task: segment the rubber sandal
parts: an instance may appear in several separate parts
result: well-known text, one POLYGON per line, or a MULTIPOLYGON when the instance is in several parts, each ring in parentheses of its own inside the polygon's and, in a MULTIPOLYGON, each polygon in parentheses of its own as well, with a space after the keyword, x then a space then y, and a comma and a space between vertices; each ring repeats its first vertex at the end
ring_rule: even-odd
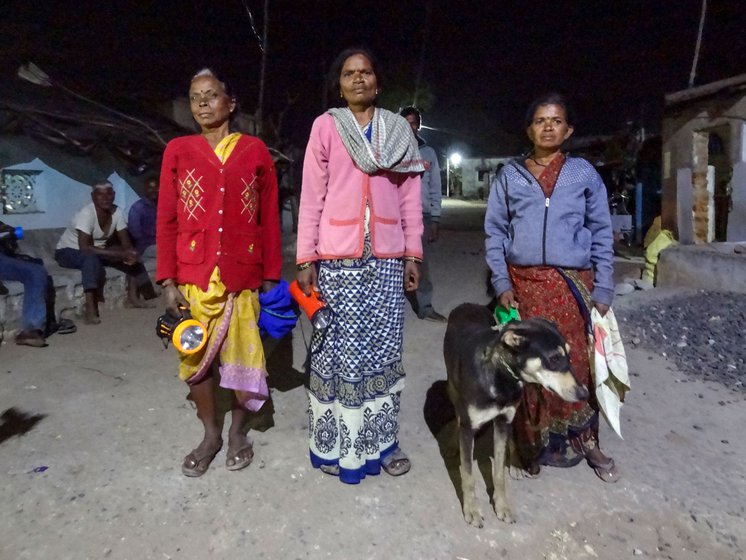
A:
POLYGON ((593 462, 589 459, 586 459, 587 463, 594 471, 598 478, 607 483, 616 483, 621 477, 621 475, 617 469, 613 459, 609 457, 609 461, 603 464, 598 464, 593 462))
POLYGON ((182 464, 182 473, 188 477, 199 477, 205 474, 213 460, 222 447, 222 441, 221 444, 214 453, 208 453, 207 455, 200 457, 196 455, 196 449, 189 453, 185 458, 182 464))
POLYGON ((381 466, 386 473, 392 476, 400 476, 407 473, 411 468, 411 462, 405 453, 399 448, 398 448, 381 460, 381 466))
POLYGON ((601 463, 594 461, 590 456, 590 452, 599 445, 591 439, 592 446, 588 447, 582 439, 578 437, 570 440, 571 447, 578 453, 584 456, 588 465, 593 469, 598 478, 607 483, 615 483, 622 477, 617 469, 613 458, 608 458, 608 461, 601 463))
POLYGON ((508 469, 508 474, 511 479, 516 480, 523 480, 536 479, 540 477, 541 472, 539 467, 536 468, 539 470, 527 470, 519 467, 509 466, 508 469))
POLYGON ((71 320, 67 319, 61 319, 58 324, 58 327, 56 331, 57 334, 71 334, 77 332, 77 327, 71 320))
POLYGON ((45 338, 40 330, 22 330, 15 338, 15 343, 18 345, 23 345, 35 347, 46 347, 47 345, 45 338))
POLYGON ((324 473, 333 476, 339 476, 340 470, 339 465, 331 464, 327 465, 320 465, 319 469, 324 473))
POLYGON ((226 460, 226 468, 230 471, 237 471, 249 466, 253 460, 254 454, 252 445, 248 445, 233 453, 229 451, 226 460))

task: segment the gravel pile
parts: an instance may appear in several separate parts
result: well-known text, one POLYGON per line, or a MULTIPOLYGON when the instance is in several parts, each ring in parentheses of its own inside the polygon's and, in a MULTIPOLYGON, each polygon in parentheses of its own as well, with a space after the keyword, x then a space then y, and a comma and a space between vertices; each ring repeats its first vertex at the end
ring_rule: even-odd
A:
POLYGON ((615 310, 625 345, 642 346, 672 360, 682 372, 694 377, 718 382, 736 391, 746 392, 746 296, 742 295, 702 291, 696 295, 678 296, 648 303, 639 307, 615 310))

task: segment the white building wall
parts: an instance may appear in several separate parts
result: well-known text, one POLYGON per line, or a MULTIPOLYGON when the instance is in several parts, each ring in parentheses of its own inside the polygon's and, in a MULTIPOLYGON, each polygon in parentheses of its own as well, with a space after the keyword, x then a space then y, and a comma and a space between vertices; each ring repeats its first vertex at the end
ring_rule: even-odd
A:
MULTIPOLYGON (((0 214, 0 220, 12 226, 20 226, 27 230, 67 227, 74 213, 83 206, 91 202, 91 187, 74 180, 50 167, 38 158, 29 162, 7 167, 6 170, 32 170, 41 172, 36 178, 35 195, 37 199, 38 212, 24 214, 0 214)), ((113 184, 115 192, 115 203, 125 210, 125 215, 131 205, 139 198, 137 194, 125 180, 116 173, 112 173, 107 179, 113 184)))
POLYGON ((460 167, 462 186, 462 197, 472 199, 480 198, 480 189, 482 189, 481 193, 486 200, 489 193, 489 187, 491 182, 495 175, 495 171, 499 163, 505 164, 511 160, 512 156, 508 157, 474 158, 464 158, 459 167, 460 167), (480 170, 482 179, 480 181, 480 170))
POLYGON ((734 166, 732 184, 733 184, 732 201, 732 210, 729 215, 727 230, 727 239, 730 241, 746 241, 746 161, 741 161, 734 166))

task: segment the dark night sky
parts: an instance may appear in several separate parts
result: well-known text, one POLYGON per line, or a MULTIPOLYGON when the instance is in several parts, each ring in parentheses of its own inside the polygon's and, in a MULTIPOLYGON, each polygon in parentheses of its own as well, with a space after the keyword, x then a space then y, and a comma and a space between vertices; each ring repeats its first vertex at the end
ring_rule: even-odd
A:
MULTIPOLYGON (((432 127, 454 131, 452 135, 428 131, 429 138, 443 149, 451 142, 465 142, 474 154, 499 142, 501 130, 521 135, 523 112, 533 96, 556 89, 571 97, 578 114, 578 135, 615 132, 628 120, 641 120, 650 130, 658 127, 663 94, 686 88, 693 57, 701 0, 619 1, 582 0, 562 2, 438 2, 422 2, 359 2, 271 0, 265 115, 283 109, 288 93, 297 94, 299 100, 285 116, 283 133, 304 143, 312 119, 322 111, 322 79, 333 56, 349 45, 368 45, 381 60, 389 96, 413 86, 425 40, 423 79, 432 97, 425 120, 432 127)), ((146 101, 161 100, 184 93, 193 72, 205 64, 214 67, 233 85, 245 111, 256 109, 260 54, 243 4, 250 6, 260 34, 263 16, 263 0, 201 0, 36 2, 12 0, 0 23, 3 42, 0 51, 2 75, 11 75, 20 62, 34 60, 54 78, 75 89, 92 93, 101 101, 130 97, 146 101)), ((746 1, 710 0, 695 85, 746 72, 746 1)))

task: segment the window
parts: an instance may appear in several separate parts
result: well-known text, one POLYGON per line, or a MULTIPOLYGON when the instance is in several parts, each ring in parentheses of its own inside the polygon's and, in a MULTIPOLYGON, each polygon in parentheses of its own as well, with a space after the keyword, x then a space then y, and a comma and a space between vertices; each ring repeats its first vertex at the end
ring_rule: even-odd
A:
POLYGON ((38 200, 38 193, 36 189, 36 180, 41 171, 31 170, 2 170, 2 182, 0 185, 0 199, 2 202, 2 214, 19 214, 36 213, 44 211, 39 207, 38 200))

